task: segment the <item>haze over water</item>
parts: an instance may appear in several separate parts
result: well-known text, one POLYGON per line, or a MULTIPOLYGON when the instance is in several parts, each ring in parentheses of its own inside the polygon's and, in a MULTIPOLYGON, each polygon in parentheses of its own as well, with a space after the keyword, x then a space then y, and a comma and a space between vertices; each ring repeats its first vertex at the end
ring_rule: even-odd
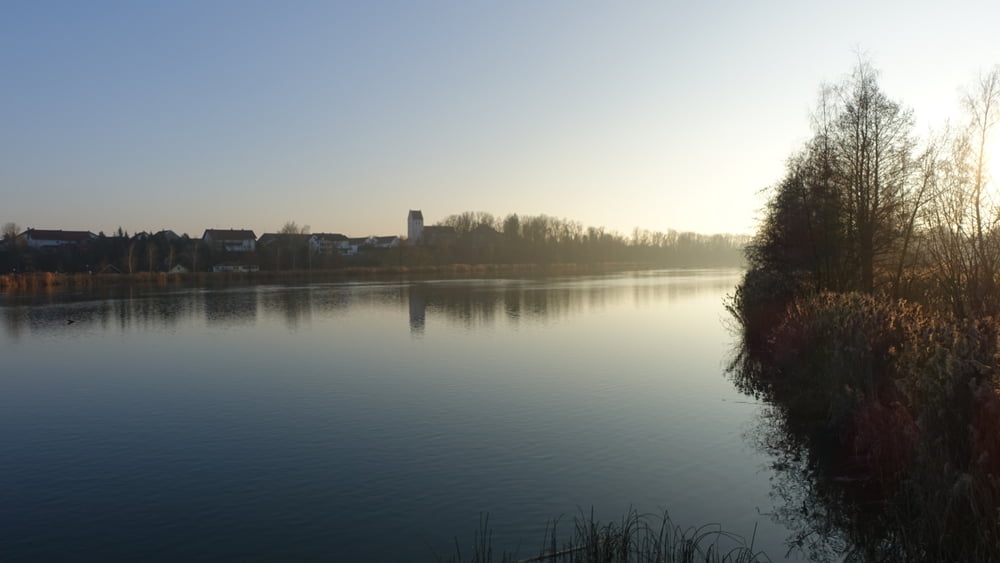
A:
POLYGON ((0 386, 0 481, 3 485, 0 545, 5 560, 54 560, 84 557, 95 560, 428 560, 470 543, 482 512, 489 512, 496 549, 516 549, 524 557, 538 553, 547 520, 591 511, 601 520, 618 520, 630 506, 647 513, 666 509, 681 527, 718 523, 731 532, 756 538, 755 545, 780 560, 786 531, 771 522, 767 461, 743 437, 761 408, 737 392, 722 373, 734 338, 724 327, 723 297, 739 280, 739 270, 697 270, 547 279, 335 284, 188 289, 109 296, 55 294, 39 299, 0 295, 0 386))

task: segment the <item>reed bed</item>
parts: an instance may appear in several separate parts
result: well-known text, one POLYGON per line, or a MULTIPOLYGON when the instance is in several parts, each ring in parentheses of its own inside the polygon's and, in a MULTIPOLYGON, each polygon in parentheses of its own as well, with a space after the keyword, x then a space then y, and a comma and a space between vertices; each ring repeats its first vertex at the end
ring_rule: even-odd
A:
POLYGON ((7 292, 29 292, 48 291, 66 289, 85 289, 122 286, 163 286, 184 281, 180 275, 157 272, 146 272, 131 274, 98 274, 76 273, 34 272, 30 273, 6 274, 0 275, 0 293, 7 292))
POLYGON ((189 285, 213 285, 267 283, 296 283, 312 281, 454 278, 513 276, 545 276, 591 274, 654 268, 651 264, 629 263, 556 263, 552 264, 459 264, 416 266, 358 266, 330 269, 241 272, 206 272, 186 273, 142 272, 130 274, 104 274, 37 272, 0 275, 0 293, 27 292, 40 292, 67 289, 75 290, 109 287, 189 285))
POLYGON ((713 524, 684 529, 673 523, 666 512, 659 515, 641 515, 632 508, 621 520, 602 523, 595 518, 593 512, 575 517, 570 535, 561 538, 557 529, 558 519, 547 526, 541 548, 536 555, 526 557, 507 552, 494 553, 492 535, 488 515, 482 515, 471 547, 464 552, 456 539, 454 554, 447 558, 435 557, 439 563, 687 563, 699 562, 714 563, 746 563, 772 561, 765 553, 753 550, 753 536, 748 543, 742 536, 723 531, 719 525, 713 524))

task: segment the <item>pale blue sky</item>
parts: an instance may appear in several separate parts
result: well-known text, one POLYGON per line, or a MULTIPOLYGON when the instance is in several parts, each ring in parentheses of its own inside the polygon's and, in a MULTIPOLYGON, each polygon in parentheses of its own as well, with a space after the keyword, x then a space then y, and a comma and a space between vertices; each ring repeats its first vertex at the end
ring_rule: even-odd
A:
POLYGON ((156 230, 164 227, 196 235, 211 227, 275 231, 287 220, 349 235, 404 234, 407 209, 422 209, 429 224, 463 210, 555 215, 628 233, 635 228, 751 233, 761 203, 760 189, 780 179, 786 158, 809 136, 809 113, 821 84, 842 78, 864 50, 882 72, 884 89, 917 111, 921 132, 958 110, 961 88, 1000 59, 997 3, 893 2, 599 2, 569 1, 341 2, 179 1, 0 1, 0 220, 38 228, 156 230))

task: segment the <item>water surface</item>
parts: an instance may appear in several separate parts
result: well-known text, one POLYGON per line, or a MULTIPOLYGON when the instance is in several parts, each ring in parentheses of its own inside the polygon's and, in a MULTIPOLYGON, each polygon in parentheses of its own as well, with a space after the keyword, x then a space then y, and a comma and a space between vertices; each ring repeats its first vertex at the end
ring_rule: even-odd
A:
POLYGON ((469 546, 481 512, 489 512, 496 548, 536 554, 548 520, 593 509, 599 519, 619 519, 631 506, 648 513, 666 509, 682 527, 718 522, 728 531, 756 537, 756 545, 780 560, 787 531, 771 523, 767 460, 743 439, 760 408, 735 390, 723 373, 734 337, 726 330, 723 297, 739 282, 739 270, 649 272, 554 279, 331 284, 164 290, 105 297, 59 293, 41 298, 0 297, 0 552, 5 560, 429 560, 452 549, 454 538, 469 546))

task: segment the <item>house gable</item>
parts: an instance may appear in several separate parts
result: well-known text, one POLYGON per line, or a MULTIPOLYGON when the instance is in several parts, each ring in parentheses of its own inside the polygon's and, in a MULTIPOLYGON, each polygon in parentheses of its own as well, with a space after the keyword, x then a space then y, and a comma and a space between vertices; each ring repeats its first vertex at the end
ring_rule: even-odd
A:
POLYGON ((217 250, 232 252, 253 252, 256 248, 256 237, 252 230, 230 229, 226 230, 220 229, 206 229, 203 235, 202 240, 208 245, 217 250))
POLYGON ((36 229, 28 229, 18 236, 19 239, 24 240, 27 245, 32 248, 47 248, 69 245, 76 245, 89 242, 94 240, 98 237, 89 231, 71 231, 36 229))

